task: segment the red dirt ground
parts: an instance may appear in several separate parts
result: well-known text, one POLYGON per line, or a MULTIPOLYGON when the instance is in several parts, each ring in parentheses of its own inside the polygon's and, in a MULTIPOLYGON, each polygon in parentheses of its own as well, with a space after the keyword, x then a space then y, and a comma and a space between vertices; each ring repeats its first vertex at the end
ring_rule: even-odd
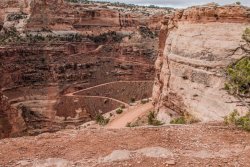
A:
POLYGON ((250 162, 250 133, 218 124, 197 124, 195 125, 184 125, 160 127, 112 129, 93 129, 67 130, 51 134, 44 134, 34 137, 25 137, 13 139, 8 139, 0 140, 0 166, 47 166, 76 166, 89 167, 93 166, 100 167, 121 167, 125 166, 138 167, 149 167, 182 166, 180 167, 193 166, 197 167, 206 166, 230 166, 234 167, 243 166, 249 166, 250 162))

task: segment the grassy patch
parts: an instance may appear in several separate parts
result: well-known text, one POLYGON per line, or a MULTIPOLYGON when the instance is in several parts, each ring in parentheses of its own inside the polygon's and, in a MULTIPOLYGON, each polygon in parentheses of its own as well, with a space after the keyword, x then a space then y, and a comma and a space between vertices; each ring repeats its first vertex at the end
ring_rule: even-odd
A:
POLYGON ((147 117, 148 117, 148 125, 159 126, 164 124, 160 121, 158 119, 157 121, 156 114, 154 111, 151 111, 147 117))
POLYGON ((229 116, 224 117, 224 123, 228 125, 232 125, 232 124, 236 126, 237 127, 244 129, 242 130, 250 131, 250 112, 249 112, 244 116, 240 116, 239 112, 236 110, 233 111, 233 112, 228 115, 229 116))

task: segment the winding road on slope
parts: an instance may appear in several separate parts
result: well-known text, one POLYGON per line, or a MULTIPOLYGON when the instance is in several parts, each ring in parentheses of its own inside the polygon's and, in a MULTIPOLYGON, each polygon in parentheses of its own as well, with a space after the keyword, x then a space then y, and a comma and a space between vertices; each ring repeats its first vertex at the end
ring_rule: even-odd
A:
POLYGON ((134 121, 139 117, 147 112, 148 112, 153 109, 152 101, 146 104, 141 104, 134 106, 129 106, 129 104, 119 100, 113 98, 102 96, 91 96, 81 95, 77 95, 77 93, 84 92, 82 91, 88 90, 102 86, 103 86, 115 83, 138 82, 153 82, 151 81, 114 81, 116 82, 111 82, 98 85, 90 87, 85 89, 70 93, 69 93, 64 96, 75 97, 83 97, 98 98, 109 99, 120 103, 124 105, 127 109, 127 111, 122 114, 117 116, 114 120, 109 123, 106 127, 111 129, 120 128, 126 127, 127 123, 134 121))

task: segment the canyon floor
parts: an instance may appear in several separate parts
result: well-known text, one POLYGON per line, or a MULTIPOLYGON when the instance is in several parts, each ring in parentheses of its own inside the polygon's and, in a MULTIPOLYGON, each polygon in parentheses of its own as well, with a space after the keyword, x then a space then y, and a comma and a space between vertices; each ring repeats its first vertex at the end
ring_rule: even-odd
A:
POLYGON ((247 166, 250 162, 249 158, 250 154, 250 133, 245 132, 234 128, 225 126, 219 123, 208 123, 206 124, 182 125, 170 125, 162 127, 155 127, 123 128, 118 129, 98 128, 92 128, 73 130, 66 130, 51 134, 47 133, 32 137, 33 136, 18 138, 6 139, 0 140, 0 166, 18 166, 22 167, 37 166, 58 166, 62 167, 71 166, 94 167, 116 167, 120 166, 143 167, 184 166, 247 166))

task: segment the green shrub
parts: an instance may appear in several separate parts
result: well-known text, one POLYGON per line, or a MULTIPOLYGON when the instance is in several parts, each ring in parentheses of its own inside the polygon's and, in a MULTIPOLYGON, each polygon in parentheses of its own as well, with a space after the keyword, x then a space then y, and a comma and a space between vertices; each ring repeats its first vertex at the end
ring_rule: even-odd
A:
POLYGON ((107 125, 109 123, 110 119, 109 118, 105 118, 103 115, 99 114, 97 114, 95 120, 97 121, 95 122, 102 126, 107 125))
POLYGON ((224 117, 224 123, 228 125, 232 124, 238 127, 244 129, 242 130, 250 131, 250 112, 248 113, 244 116, 240 116, 239 112, 236 110, 233 111, 233 112, 229 114, 229 116, 224 117))
POLYGON ((163 123, 161 121, 157 120, 156 115, 157 114, 153 111, 151 111, 147 117, 148 117, 148 123, 149 125, 158 126, 163 125, 163 123))
POLYGON ((227 79, 227 83, 225 83, 225 89, 229 91, 231 94, 240 95, 246 95, 250 93, 250 57, 245 57, 231 65, 226 69, 227 79))
POLYGON ((242 38, 248 42, 250 42, 250 28, 246 28, 242 36, 242 38))
POLYGON ((116 111, 117 114, 122 114, 123 112, 124 111, 120 108, 119 107, 116 111))

